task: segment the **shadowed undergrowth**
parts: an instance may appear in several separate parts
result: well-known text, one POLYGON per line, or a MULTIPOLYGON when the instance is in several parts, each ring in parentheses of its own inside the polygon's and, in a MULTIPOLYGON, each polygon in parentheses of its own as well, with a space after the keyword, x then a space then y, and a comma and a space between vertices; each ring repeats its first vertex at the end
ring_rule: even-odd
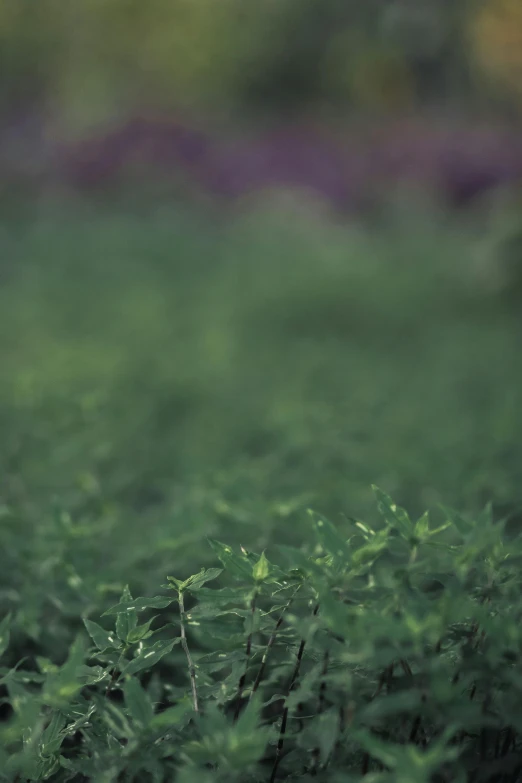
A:
MULTIPOLYGON (((352 518, 338 528, 322 516, 311 514, 309 547, 275 546, 275 561, 243 547, 239 551, 214 539, 209 543, 224 567, 203 569, 188 578, 168 577, 167 594, 135 599, 125 586, 118 602, 106 611, 101 624, 83 613, 84 632, 78 634, 61 666, 41 655, 14 668, 0 667, 0 683, 11 720, 0 725, 2 780, 251 781, 304 780, 381 783, 428 783, 448 781, 519 781, 522 768, 520 749, 520 535, 507 543, 502 525, 494 525, 489 508, 473 519, 445 509, 441 524, 434 528, 427 513, 416 521, 374 486, 381 521, 375 528, 352 518), (219 587, 207 586, 218 577, 219 587)), ((10 663, 10 625, 16 634, 18 624, 8 616, 0 626, 0 654, 10 663)))

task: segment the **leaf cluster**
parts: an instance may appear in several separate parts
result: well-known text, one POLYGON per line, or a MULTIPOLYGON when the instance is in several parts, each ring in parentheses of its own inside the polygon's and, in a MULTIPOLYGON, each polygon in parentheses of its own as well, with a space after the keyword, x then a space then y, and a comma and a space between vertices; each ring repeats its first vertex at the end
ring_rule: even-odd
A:
MULTIPOLYGON (((348 537, 323 516, 309 513, 315 544, 307 550, 279 545, 272 557, 209 540, 222 568, 206 568, 184 580, 169 576, 164 595, 134 599, 128 588, 98 622, 84 616, 84 627, 61 665, 41 656, 0 670, 6 717, 0 724, 0 780, 201 781, 247 781, 306 780, 379 783, 418 783, 518 781, 522 773, 522 710, 520 565, 521 537, 505 542, 502 523, 494 522, 489 508, 473 520, 444 508, 444 522, 432 528, 428 513, 414 520, 377 487, 373 487, 383 524, 377 530, 358 520, 350 520, 348 537)), ((0 656, 9 649, 11 617, 0 624, 0 656)))

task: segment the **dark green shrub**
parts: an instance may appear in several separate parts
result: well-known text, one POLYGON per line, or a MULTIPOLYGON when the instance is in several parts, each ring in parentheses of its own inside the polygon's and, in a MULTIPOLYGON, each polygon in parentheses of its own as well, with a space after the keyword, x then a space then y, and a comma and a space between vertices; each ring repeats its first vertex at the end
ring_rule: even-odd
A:
MULTIPOLYGON (((507 542, 502 523, 494 523, 489 508, 473 521, 444 508, 444 522, 432 529, 427 513, 415 522, 380 490, 374 488, 383 524, 376 530, 357 520, 347 521, 344 533, 322 517, 310 514, 316 542, 312 552, 280 546, 276 565, 262 555, 209 541, 224 569, 209 568, 183 581, 169 577, 169 593, 159 597, 134 599, 126 588, 119 603, 105 612, 110 630, 85 617, 91 647, 80 633, 63 665, 35 656, 36 670, 25 661, 0 670, 6 717, 0 728, 0 780, 250 781, 309 780, 425 783, 449 781, 518 781, 522 773, 521 732, 520 536, 507 542), (218 589, 206 584, 219 577, 218 589)), ((8 650, 10 620, 6 618, 0 628, 0 650, 8 650)))

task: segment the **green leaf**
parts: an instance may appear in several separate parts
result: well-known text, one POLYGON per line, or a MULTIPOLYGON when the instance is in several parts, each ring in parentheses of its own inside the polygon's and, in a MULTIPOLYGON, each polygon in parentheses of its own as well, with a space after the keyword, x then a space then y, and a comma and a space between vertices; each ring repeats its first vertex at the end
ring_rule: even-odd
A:
POLYGON ((72 736, 77 731, 88 725, 92 715, 96 712, 96 708, 95 704, 88 702, 84 702, 82 708, 82 704, 77 702, 73 707, 68 709, 67 714, 67 718, 73 722, 67 724, 67 732, 68 736, 72 736), (78 716, 79 709, 83 711, 78 716))
POLYGON ((35 660, 37 664, 40 671, 45 674, 51 673, 55 673, 59 671, 59 666, 48 659, 42 656, 37 656, 35 660))
POLYGON ((59 758, 57 754, 52 754, 54 755, 40 757, 37 762, 36 770, 37 780, 48 780, 59 770, 60 766, 59 758))
MULTIPOLYGON (((129 609, 129 610, 117 613, 116 626, 116 632, 120 640, 126 642, 129 634, 137 625, 137 613, 136 609, 129 609)), ((127 585, 123 591, 120 601, 120 603, 132 603, 132 597, 127 585)))
POLYGON ((203 586, 207 582, 217 578, 222 573, 223 569, 215 568, 208 569, 203 569, 197 574, 190 577, 184 582, 182 584, 180 589, 188 589, 192 591, 197 590, 203 586))
POLYGON ((167 607, 173 603, 175 598, 158 596, 150 599, 144 598, 139 598, 129 601, 123 601, 107 610, 102 616, 114 615, 119 613, 136 611, 138 613, 150 608, 157 609, 162 609, 167 607))
POLYGON ((375 531, 366 524, 359 520, 353 520, 353 524, 362 531, 366 539, 376 535, 375 531))
POLYGON ((87 619, 84 619, 84 624, 88 633, 100 651, 108 649, 117 649, 121 644, 114 632, 108 632, 96 623, 87 619))
POLYGON ((154 711, 152 703, 148 695, 137 679, 133 677, 129 677, 124 684, 123 691, 126 706, 135 721, 144 727, 148 726, 153 717, 154 711))
POLYGON ((427 511, 416 521, 414 528, 414 535, 420 539, 424 538, 427 534, 428 536, 430 531, 429 522, 429 512, 427 511))
POLYGON ((145 669, 151 669, 159 660, 172 651, 175 644, 179 643, 180 639, 178 638, 174 640, 160 640, 149 646, 142 648, 137 656, 124 667, 121 673, 122 677, 134 674, 145 669))
POLYGON ((216 553, 218 557, 227 571, 234 579, 252 581, 252 567, 248 560, 245 556, 240 556, 234 553, 231 547, 213 539, 209 539, 209 544, 216 553))
POLYGON ((374 538, 370 539, 368 543, 354 550, 352 557, 352 564, 355 568, 372 563, 388 548, 388 530, 384 530, 376 534, 374 538))
POLYGON ((406 511, 395 504, 390 497, 376 486, 372 484, 372 489, 377 500, 377 505, 379 512, 390 526, 398 530, 404 538, 409 539, 413 532, 413 525, 406 511))
POLYGON ((40 741, 40 751, 42 755, 49 756, 56 753, 60 748, 64 738, 63 730, 66 724, 66 719, 60 711, 55 711, 52 715, 51 719, 49 723, 42 733, 40 741))
POLYGON ((9 613, 2 621, 0 624, 0 659, 4 653, 7 649, 9 644, 10 638, 10 628, 11 616, 9 613))
POLYGON ((157 615, 148 620, 147 622, 130 630, 127 637, 127 644, 134 644, 138 642, 146 639, 153 635, 154 631, 150 630, 150 626, 157 617, 157 615))
POLYGON ((135 733, 124 712, 125 711, 108 700, 98 700, 99 706, 99 711, 103 720, 108 726, 115 738, 120 739, 131 739, 135 733))
POLYGON ((483 527, 491 527, 494 523, 493 507, 491 502, 488 502, 484 508, 479 514, 476 519, 477 526, 483 527))
POLYGON ((293 575, 297 581, 301 581, 311 575, 319 576, 323 573, 322 569, 315 560, 308 556, 298 549, 284 545, 277 545, 277 549, 285 558, 291 570, 290 575, 293 575))
POLYGON ((464 540, 474 535, 476 526, 474 521, 466 519, 463 515, 451 508, 441 505, 438 506, 445 515, 447 520, 456 530, 464 540))
POLYGON ((416 522, 414 528, 414 535, 421 541, 425 540, 434 536, 443 531, 452 525, 451 521, 447 521, 438 527, 430 530, 429 521, 429 513, 425 512, 416 522))
POLYGON ((168 708, 162 712, 154 715, 150 723, 150 727, 154 730, 167 730, 176 726, 183 725, 187 720, 192 718, 194 709, 192 702, 188 699, 186 699, 172 707, 168 708))
POLYGON ((462 749, 457 746, 448 746, 448 742, 456 734, 456 727, 451 725, 444 730, 440 736, 425 749, 411 743, 401 744, 381 740, 366 729, 356 729, 351 736, 368 752, 375 758, 395 772, 398 779, 407 783, 428 783, 432 778, 434 773, 440 769, 444 763, 455 760, 462 753, 462 749))
MULTIPOLYGON (((61 755, 59 761, 62 768, 72 773, 78 777, 83 776, 86 780, 93 779, 94 767, 94 762, 92 758, 84 758, 76 759, 73 761, 61 755)), ((74 777, 68 778, 74 780, 74 777)))
POLYGON ((242 780, 246 777, 244 773, 249 766, 257 763, 264 754, 269 737, 270 730, 260 724, 258 701, 254 698, 243 711, 235 724, 230 723, 215 704, 210 704, 200 722, 200 740, 189 742, 184 745, 183 751, 194 764, 203 765, 208 763, 215 764, 217 759, 222 760, 223 766, 232 772, 230 780, 242 780))
POLYGON ((84 685, 81 674, 85 656, 83 639, 79 636, 75 640, 71 646, 67 659, 58 672, 50 672, 47 676, 41 696, 43 703, 53 707, 62 708, 69 704, 78 693, 84 685))
POLYGON ((327 519, 312 512, 308 512, 312 515, 314 530, 318 540, 325 553, 332 555, 335 560, 338 564, 349 564, 351 557, 349 546, 339 533, 335 526, 327 519))
POLYGON ((252 574, 256 582, 261 582, 265 580, 268 576, 270 571, 270 567, 268 561, 265 556, 264 551, 259 558, 258 562, 253 566, 252 570, 252 574))
POLYGON ((322 763, 326 765, 332 752, 338 737, 339 729, 339 718, 337 710, 332 709, 320 715, 318 720, 314 725, 316 728, 316 735, 322 763))
POLYGON ((222 606, 231 603, 235 604, 243 603, 245 597, 251 589, 250 586, 246 587, 237 586, 233 588, 227 587, 219 589, 202 588, 198 590, 199 607, 202 603, 222 606))
POLYGON ((396 768, 401 750, 396 744, 391 742, 382 740, 366 729, 354 730, 353 735, 355 739, 362 747, 366 751, 392 770, 396 768))
POLYGON ((106 670, 101 666, 92 666, 82 665, 78 670, 77 675, 83 685, 93 685, 105 679, 106 675, 106 670))

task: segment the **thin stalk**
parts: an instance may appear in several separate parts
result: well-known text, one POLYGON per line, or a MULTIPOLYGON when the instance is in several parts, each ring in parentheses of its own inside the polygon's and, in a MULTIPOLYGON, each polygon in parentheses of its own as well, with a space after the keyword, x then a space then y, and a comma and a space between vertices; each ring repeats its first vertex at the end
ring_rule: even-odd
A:
MULTIPOLYGON (((286 700, 283 712, 282 719, 278 742, 276 750, 276 755, 270 779, 270 783, 274 783, 279 765, 281 760, 286 734, 286 729, 288 720, 289 710, 286 700)), ((288 691, 288 696, 294 689, 298 679, 306 643, 306 639, 301 639, 299 647, 296 661, 288 691)), ((319 604, 316 604, 312 616, 316 616, 319 610, 319 604)))
POLYGON ((417 715, 414 720, 411 731, 409 737, 409 743, 415 743, 416 739, 417 739, 417 735, 421 726, 421 716, 417 715))
MULTIPOLYGON (((422 720, 420 715, 417 715, 414 719, 410 732, 409 738, 409 742, 415 743, 420 732, 424 737, 424 732, 422 728, 422 720)), ((406 676, 410 677, 414 676, 412 670, 407 660, 405 659, 400 659, 400 664, 406 676)), ((425 702, 425 694, 421 698, 422 701, 425 702)))
MULTIPOLYGON (((478 621, 473 621, 470 630, 469 642, 472 647, 472 649, 477 650, 480 644, 485 638, 485 633, 483 630, 480 637, 477 641, 477 635, 480 627, 478 621)), ((459 667, 452 679, 452 684, 456 685, 459 681, 462 667, 459 667)), ((482 606, 485 602, 489 603, 489 598, 483 595, 479 602, 482 606)), ((474 686, 473 686, 471 698, 472 700, 474 696, 474 686)))
POLYGON ((378 685, 376 690, 369 700, 373 701, 381 692, 384 686, 385 685, 389 686, 392 677, 394 672, 395 666, 395 662, 386 667, 380 676, 378 685))
POLYGON ((190 680, 191 684, 193 707, 195 712, 199 714, 198 693, 197 695, 196 677, 195 666, 188 646, 185 628, 185 614, 183 593, 180 589, 178 592, 178 600, 180 615, 180 625, 181 643, 187 659, 190 680))
POLYGON ((326 692, 327 688, 326 679, 328 673, 329 661, 329 650, 326 650, 324 654, 323 660, 322 679, 320 686, 319 694, 318 713, 321 714, 324 712, 326 703, 326 692))
MULTIPOLYGON (((389 688, 395 668, 395 662, 392 662, 389 666, 384 669, 380 676, 378 685, 376 691, 371 695, 370 701, 373 701, 381 692, 385 685, 389 688)), ((366 751, 363 756, 361 771, 361 773, 364 777, 368 773, 370 764, 370 754, 366 751)), ((405 669, 404 663, 401 661, 402 668, 405 669)))
MULTIPOLYGON (((319 689, 318 704, 317 714, 320 715, 324 712, 326 704, 326 692, 327 688, 326 679, 328 673, 329 659, 329 650, 327 649, 324 654, 323 658, 322 677, 319 689)), ((316 745, 311 752, 312 760, 309 771, 312 776, 316 775, 319 769, 320 753, 320 747, 316 745)), ((329 764, 332 753, 323 764, 323 769, 329 764)))
POLYGON ((250 604, 251 614, 251 626, 246 645, 246 657, 244 670, 239 680, 236 705, 234 716, 234 722, 238 720, 241 708, 241 701, 245 685, 251 654, 253 633, 254 629, 255 617, 256 602, 258 595, 257 589, 255 590, 252 596, 250 604))
POLYGON ((334 753, 338 751, 341 746, 343 736, 347 726, 351 726, 354 715, 354 703, 350 701, 346 708, 341 704, 338 711, 338 736, 334 748, 334 753))
POLYGON ((301 589, 301 585, 299 585, 287 603, 283 608, 278 619, 269 639, 262 658, 259 670, 252 688, 249 699, 250 701, 258 689, 263 678, 267 660, 270 651, 275 641, 278 632, 283 622, 285 614, 290 607, 297 593, 301 589))
POLYGON ((506 756, 511 746, 515 747, 515 735, 511 727, 508 727, 500 752, 500 756, 506 756))
POLYGON ((118 672, 121 668, 121 664, 124 658, 126 652, 128 648, 125 644, 117 662, 113 668, 110 679, 105 692, 105 698, 109 695, 113 688, 118 678, 118 672))

